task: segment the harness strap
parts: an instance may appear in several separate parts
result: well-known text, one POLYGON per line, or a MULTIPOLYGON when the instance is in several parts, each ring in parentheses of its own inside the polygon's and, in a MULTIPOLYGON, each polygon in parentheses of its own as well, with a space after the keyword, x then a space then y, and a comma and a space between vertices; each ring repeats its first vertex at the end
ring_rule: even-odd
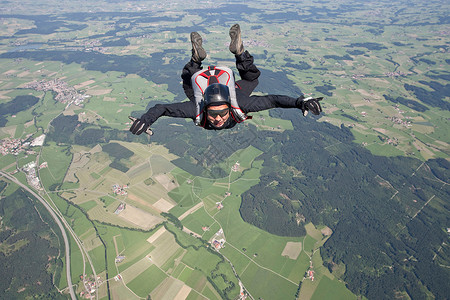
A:
POLYGON ((207 79, 207 85, 210 85, 214 83, 220 83, 219 78, 219 77, 225 73, 227 73, 223 70, 217 69, 213 66, 209 66, 207 71, 205 71, 199 75, 207 79), (214 71, 213 73, 210 71, 214 71))
POLYGON ((206 87, 214 83, 220 83, 226 85, 230 90, 231 117, 238 123, 251 118, 244 113, 239 107, 237 102, 235 90, 236 88, 240 89, 239 85, 235 82, 233 71, 227 67, 221 67, 209 66, 208 69, 200 70, 191 77, 196 104, 197 115, 194 121, 196 125, 204 127, 206 124, 206 114, 203 113, 203 94, 206 87))

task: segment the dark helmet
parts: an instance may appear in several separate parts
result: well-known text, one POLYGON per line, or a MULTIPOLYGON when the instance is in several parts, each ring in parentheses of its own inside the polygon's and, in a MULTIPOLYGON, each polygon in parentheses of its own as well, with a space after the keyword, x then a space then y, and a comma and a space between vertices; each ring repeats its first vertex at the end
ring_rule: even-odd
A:
POLYGON ((221 105, 226 104, 230 107, 230 95, 228 86, 221 84, 217 83, 213 83, 206 88, 204 94, 204 107, 207 107, 211 105, 221 105))

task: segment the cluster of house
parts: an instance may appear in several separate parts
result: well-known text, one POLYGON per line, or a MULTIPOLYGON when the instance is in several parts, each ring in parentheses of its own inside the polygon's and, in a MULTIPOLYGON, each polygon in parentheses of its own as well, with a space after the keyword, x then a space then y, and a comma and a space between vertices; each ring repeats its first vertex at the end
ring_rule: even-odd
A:
POLYGON ((307 271, 307 278, 308 278, 313 281, 314 281, 314 271, 310 269, 310 270, 307 271))
POLYGON ((243 300, 247 299, 248 295, 240 279, 239 281, 240 291, 239 298, 237 299, 242 300, 243 300))
POLYGON ((391 121, 396 124, 403 125, 405 127, 410 127, 412 126, 411 121, 407 121, 402 119, 402 118, 397 117, 393 116, 395 117, 391 117, 391 121))
MULTIPOLYGON (((216 206, 218 210, 224 209, 223 208, 224 206, 222 202, 223 200, 219 202, 216 202, 216 206)), ((226 192, 224 195, 225 198, 231 196, 231 192, 226 192)))
POLYGON ((30 145, 31 147, 38 146, 42 146, 44 142, 45 138, 45 133, 30 142, 30 135, 25 139, 21 139, 7 138, 0 141, 0 153, 3 155, 11 154, 16 155, 24 151, 27 151, 27 154, 35 154, 35 152, 29 149, 30 145))
POLYGON ((305 278, 309 279, 308 278, 312 281, 314 281, 314 273, 312 261, 310 261, 310 267, 307 271, 305 277, 305 278))
POLYGON ((363 78, 365 78, 365 75, 363 74, 354 74, 351 76, 353 80, 357 80, 363 78))
POLYGON ((6 155, 10 153, 17 155, 30 145, 30 143, 24 143, 24 140, 20 139, 7 138, 3 140, 1 140, 0 148, 0 152, 2 155, 6 155))
POLYGON ((224 247, 225 242, 225 238, 224 240, 223 238, 219 240, 213 239, 212 244, 213 247, 217 250, 219 250, 224 247))
POLYGON ((211 240, 210 242, 211 244, 217 251, 224 247, 226 241, 225 240, 223 229, 221 228, 214 236, 211 240))
POLYGON ((386 140, 387 144, 391 145, 396 146, 400 143, 399 142, 397 138, 389 138, 386 140))
POLYGON ((34 150, 29 149, 29 147, 39 146, 43 145, 45 138, 44 134, 30 142, 30 135, 25 139, 21 139, 7 138, 0 141, 0 154, 5 155, 10 154, 17 155, 22 152, 26 151, 27 154, 35 154, 34 150))
MULTIPOLYGON (((83 43, 84 49, 82 49, 86 52, 98 52, 104 54, 107 52, 108 48, 106 47, 101 47, 101 41, 99 40, 88 40, 83 43)), ((79 48, 74 49, 77 50, 79 50, 79 48)))
POLYGON ((398 72, 389 72, 385 73, 385 76, 389 77, 393 77, 406 76, 406 73, 405 73, 401 71, 396 71, 398 72))
POLYGON ((62 103, 72 104, 72 103, 78 106, 81 106, 85 99, 89 97, 89 95, 81 94, 72 86, 71 86, 66 82, 62 80, 58 79, 54 79, 49 81, 42 80, 29 83, 26 87, 32 89, 39 91, 52 91, 56 93, 55 100, 62 103))
MULTIPOLYGON (((95 297, 96 287, 96 283, 94 279, 90 277, 81 275, 80 278, 81 280, 82 278, 85 289, 84 291, 80 292, 80 298, 85 299, 94 299, 95 297)), ((100 276, 97 276, 97 282, 100 286, 101 280, 100 276)))
POLYGON ((119 184, 115 184, 112 186, 114 194, 119 195, 123 195, 123 196, 127 195, 127 193, 126 189, 128 189, 128 185, 126 185, 120 186, 119 184))
POLYGON ((232 170, 233 172, 237 172, 239 169, 240 164, 238 161, 233 165, 232 170))

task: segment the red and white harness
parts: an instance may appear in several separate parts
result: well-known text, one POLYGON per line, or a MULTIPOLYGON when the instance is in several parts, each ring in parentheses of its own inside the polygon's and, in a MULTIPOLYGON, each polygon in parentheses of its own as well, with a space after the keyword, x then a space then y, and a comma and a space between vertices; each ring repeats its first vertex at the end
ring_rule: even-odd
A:
POLYGON ((240 88, 235 84, 234 75, 231 69, 227 67, 219 67, 211 66, 207 69, 198 71, 191 78, 196 105, 196 117, 194 121, 196 125, 204 127, 206 123, 204 116, 204 97, 203 97, 205 89, 211 84, 216 83, 224 84, 229 88, 231 113, 234 120, 238 123, 242 122, 248 118, 248 117, 239 107, 236 96, 236 88, 240 88))

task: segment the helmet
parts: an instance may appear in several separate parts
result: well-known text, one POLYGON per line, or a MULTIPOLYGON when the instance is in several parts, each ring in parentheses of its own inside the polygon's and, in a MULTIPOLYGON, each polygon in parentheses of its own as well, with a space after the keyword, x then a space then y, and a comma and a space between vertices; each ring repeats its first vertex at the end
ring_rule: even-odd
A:
POLYGON ((230 105, 230 95, 228 86, 221 84, 217 83, 213 83, 206 88, 204 94, 204 107, 206 107, 212 105, 221 105, 225 104, 230 105))

